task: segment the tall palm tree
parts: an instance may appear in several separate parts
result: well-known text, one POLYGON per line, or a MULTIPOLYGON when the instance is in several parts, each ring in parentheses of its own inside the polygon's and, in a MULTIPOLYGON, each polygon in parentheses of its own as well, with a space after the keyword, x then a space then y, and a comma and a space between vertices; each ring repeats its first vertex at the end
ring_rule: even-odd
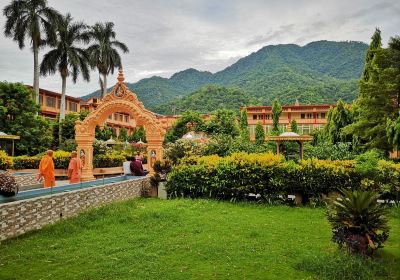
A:
POLYGON ((116 34, 114 30, 114 24, 111 22, 104 23, 96 23, 91 29, 90 34, 91 38, 95 42, 87 50, 89 54, 92 69, 97 68, 100 76, 99 78, 101 94, 101 98, 105 96, 107 92, 107 74, 113 74, 116 67, 120 67, 122 66, 120 54, 119 54, 117 49, 120 49, 124 53, 128 53, 129 51, 128 47, 123 43, 119 41, 115 40, 116 34))
POLYGON ((36 97, 36 103, 39 103, 39 51, 40 47, 46 44, 51 44, 55 42, 56 36, 55 28, 61 16, 60 16, 59 12, 52 8, 47 6, 47 0, 14 0, 3 9, 3 14, 7 19, 4 28, 4 33, 6 37, 12 37, 18 44, 20 49, 25 48, 25 39, 28 37, 32 46, 32 50, 34 55, 34 75, 33 86, 36 97))
POLYGON ((43 60, 40 66, 40 73, 43 75, 53 74, 58 71, 60 73, 62 80, 62 93, 60 111, 60 121, 65 120, 65 105, 66 81, 69 76, 72 75, 72 80, 75 84, 80 73, 85 81, 90 81, 90 74, 89 57, 85 49, 79 46, 89 42, 90 38, 87 30, 87 26, 81 22, 73 22, 70 14, 67 14, 60 22, 57 28, 57 41, 53 49, 43 56, 43 60))
POLYGON ((57 42, 54 47, 54 48, 44 55, 43 60, 40 66, 40 73, 43 75, 53 74, 58 71, 62 80, 62 92, 60 108, 59 124, 59 142, 61 145, 62 137, 62 128, 61 124, 65 117, 65 112, 66 104, 65 100, 66 90, 66 83, 67 79, 71 74, 73 83, 76 83, 78 76, 81 74, 84 80, 89 81, 90 79, 90 72, 89 57, 85 49, 79 46, 86 43, 89 43, 90 38, 87 32, 87 26, 81 22, 73 22, 70 14, 67 14, 59 23, 57 29, 57 42))

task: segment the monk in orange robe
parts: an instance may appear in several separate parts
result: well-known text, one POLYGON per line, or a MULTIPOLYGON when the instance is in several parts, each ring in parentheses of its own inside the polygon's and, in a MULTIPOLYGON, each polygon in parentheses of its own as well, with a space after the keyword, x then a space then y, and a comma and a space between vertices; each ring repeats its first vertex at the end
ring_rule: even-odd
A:
POLYGON ((53 152, 52 150, 48 150, 46 155, 41 159, 39 167, 39 179, 44 178, 44 186, 45 188, 49 188, 55 186, 55 168, 54 163, 52 158, 53 152))
POLYGON ((81 159, 77 156, 77 152, 75 151, 74 150, 71 154, 71 158, 68 169, 68 175, 69 181, 71 184, 74 183, 80 183, 81 177, 82 164, 81 159))

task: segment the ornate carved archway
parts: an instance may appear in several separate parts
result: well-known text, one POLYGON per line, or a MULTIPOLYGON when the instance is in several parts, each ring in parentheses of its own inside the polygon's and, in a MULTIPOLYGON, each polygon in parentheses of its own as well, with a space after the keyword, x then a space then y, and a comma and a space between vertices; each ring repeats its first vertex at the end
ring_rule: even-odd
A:
POLYGON ((78 153, 84 154, 85 158, 82 173, 82 181, 86 181, 94 179, 93 172, 93 143, 95 135, 95 129, 97 125, 103 126, 109 115, 113 113, 119 112, 128 114, 135 119, 137 127, 143 125, 146 131, 148 159, 148 167, 150 172, 152 172, 152 165, 156 159, 163 159, 163 149, 162 145, 166 131, 166 124, 157 119, 154 113, 146 109, 143 104, 138 100, 137 96, 126 87, 122 70, 120 68, 116 84, 111 92, 106 95, 100 102, 96 110, 92 111, 83 121, 77 120, 75 127, 75 136, 78 153))

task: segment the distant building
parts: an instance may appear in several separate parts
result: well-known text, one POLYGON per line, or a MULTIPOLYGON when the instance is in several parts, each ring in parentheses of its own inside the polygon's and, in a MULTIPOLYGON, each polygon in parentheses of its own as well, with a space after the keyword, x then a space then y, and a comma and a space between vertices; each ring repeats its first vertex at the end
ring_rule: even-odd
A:
MULTIPOLYGON (((335 104, 300 105, 298 101, 296 101, 295 105, 282 105, 282 113, 279 120, 280 127, 285 131, 288 125, 292 120, 296 120, 298 127, 299 134, 309 134, 315 129, 321 129, 327 122, 327 114, 330 108, 336 106, 335 104)), ((251 138, 255 136, 255 128, 258 122, 262 124, 265 131, 267 133, 271 131, 273 127, 272 110, 272 106, 251 106, 247 107, 241 107, 247 109, 247 116, 251 138)))

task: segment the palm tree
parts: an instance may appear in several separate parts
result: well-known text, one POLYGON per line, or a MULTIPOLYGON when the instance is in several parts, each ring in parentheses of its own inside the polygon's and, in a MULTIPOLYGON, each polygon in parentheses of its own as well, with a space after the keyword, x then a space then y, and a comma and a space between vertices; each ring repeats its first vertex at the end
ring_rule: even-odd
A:
POLYGON ((120 67, 122 66, 120 54, 119 54, 117 49, 121 50, 125 53, 129 53, 128 47, 123 43, 119 41, 115 40, 116 34, 114 30, 113 31, 114 25, 112 22, 108 22, 104 23, 96 23, 91 29, 90 33, 91 39, 95 41, 87 50, 89 54, 92 69, 97 68, 102 78, 100 76, 99 78, 101 93, 101 97, 105 97, 107 90, 107 74, 113 74, 116 67, 120 67))
POLYGON ((25 40, 27 36, 30 39, 34 56, 34 77, 33 86, 36 97, 36 103, 39 103, 39 48, 46 44, 51 44, 55 42, 56 36, 55 28, 61 16, 55 9, 47 6, 47 0, 14 0, 3 9, 3 15, 7 18, 4 29, 4 33, 6 37, 12 37, 14 41, 18 42, 19 48, 22 49, 25 47, 25 40))
MULTIPOLYGON (((79 47, 80 44, 89 43, 90 39, 87 31, 87 26, 81 22, 73 22, 70 14, 68 14, 62 18, 57 27, 57 42, 54 46, 54 48, 44 55, 43 60, 40 66, 40 73, 43 75, 53 74, 58 71, 60 73, 62 80, 62 91, 59 122, 61 123, 65 118, 65 107, 66 82, 68 77, 72 74, 72 80, 75 84, 80 73, 85 81, 90 81, 90 72, 89 57, 85 49, 79 47)), ((59 139, 61 143, 61 125, 59 125, 59 139)))

